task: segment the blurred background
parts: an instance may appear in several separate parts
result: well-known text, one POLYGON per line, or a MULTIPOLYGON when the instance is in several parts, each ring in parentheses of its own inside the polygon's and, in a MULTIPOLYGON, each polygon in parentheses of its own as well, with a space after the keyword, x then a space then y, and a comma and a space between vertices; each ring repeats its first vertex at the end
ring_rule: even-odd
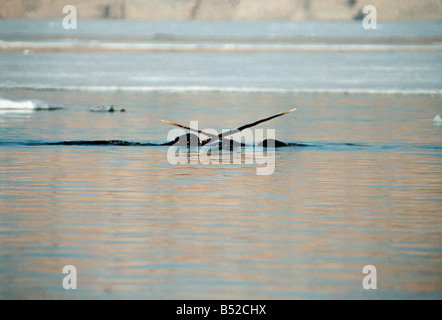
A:
POLYGON ((108 18, 121 19, 177 20, 190 20, 194 19, 211 20, 346 20, 361 19, 363 7, 368 4, 373 5, 378 9, 378 20, 437 20, 441 19, 442 5, 440 0, 392 0, 388 1, 378 0, 365 1, 359 0, 275 0, 271 1, 263 0, 151 0, 147 1, 139 0, 97 0, 93 1, 83 0, 72 1, 56 0, 0 0, 0 18, 57 18, 64 6, 68 4, 75 5, 78 11, 79 18, 90 19, 108 18))

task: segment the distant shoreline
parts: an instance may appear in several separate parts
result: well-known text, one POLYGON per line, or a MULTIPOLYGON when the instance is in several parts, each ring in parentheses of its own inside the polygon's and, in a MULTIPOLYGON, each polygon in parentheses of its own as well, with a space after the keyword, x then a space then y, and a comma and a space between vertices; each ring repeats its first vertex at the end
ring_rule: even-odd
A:
MULTIPOLYGON (((276 20, 298 21, 309 20, 358 20, 364 18, 363 7, 368 4, 375 6, 377 10, 378 19, 382 21, 395 20, 442 20, 442 2, 438 0, 412 0, 408 1, 398 0, 372 0, 368 3, 361 0, 295 0, 291 1, 283 0, 183 0, 97 0, 93 1, 81 0, 68 2, 77 8, 78 18, 87 19, 116 19, 139 20, 219 20, 247 21, 276 20)), ((66 0, 0 0, 0 18, 25 18, 46 19, 63 17, 63 7, 67 4, 66 0)))

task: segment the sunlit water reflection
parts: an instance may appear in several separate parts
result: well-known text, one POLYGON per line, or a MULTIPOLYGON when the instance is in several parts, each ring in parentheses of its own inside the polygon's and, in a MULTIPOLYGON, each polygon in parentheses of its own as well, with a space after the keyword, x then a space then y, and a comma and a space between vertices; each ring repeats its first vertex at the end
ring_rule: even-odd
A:
MULTIPOLYGON (((253 299, 332 298, 441 298, 442 237, 441 232, 442 130, 431 123, 441 104, 440 97, 399 97, 233 93, 157 94, 104 94, 42 91, 34 96, 50 103, 65 101, 71 104, 64 110, 2 115, 0 161, 0 252, 1 298, 249 298, 253 299), (276 129, 277 138, 287 142, 303 142, 309 146, 276 149, 275 174, 268 176, 255 175, 257 165, 201 164, 170 165, 167 159, 167 147, 82 146, 42 145, 47 142, 72 140, 117 139, 132 141, 164 142, 170 128, 158 120, 169 119, 187 124, 191 120, 199 120, 202 126, 215 129, 230 128, 293 107, 298 106, 297 112, 261 126, 276 129), (84 101, 110 101, 128 108, 125 114, 90 114, 84 101), (375 264, 378 272, 378 291, 365 291, 362 287, 362 267, 375 264), (76 266, 78 273, 78 290, 64 291, 62 268, 67 264, 76 266)), ((7 93, 10 100, 24 95, 16 89, 7 93)))

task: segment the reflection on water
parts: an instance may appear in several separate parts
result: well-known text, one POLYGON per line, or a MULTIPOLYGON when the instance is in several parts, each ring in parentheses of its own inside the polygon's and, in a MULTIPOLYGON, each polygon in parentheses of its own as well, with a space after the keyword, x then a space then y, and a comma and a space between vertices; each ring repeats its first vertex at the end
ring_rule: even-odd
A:
MULTIPOLYGON (((277 128, 277 137, 286 141, 311 143, 311 147, 278 149, 276 153, 276 172, 269 176, 256 176, 256 165, 170 165, 167 160, 167 147, 71 146, 33 146, 6 144, 1 145, 0 196, 0 273, 1 277, 0 298, 260 298, 441 298, 442 237, 441 232, 441 129, 431 124, 441 102, 439 98, 411 97, 401 98, 314 96, 211 94, 169 96, 150 94, 126 99, 127 112, 123 115, 89 115, 86 109, 78 106, 51 113, 34 113, 31 117, 2 122, 2 142, 74 140, 105 137, 143 141, 147 140, 164 141, 168 128, 158 121, 163 118, 198 120, 209 127, 231 127, 282 110, 296 99, 297 114, 263 126, 277 128), (362 267, 369 264, 375 265, 378 272, 378 291, 365 291, 362 287, 362 267), (78 272, 78 291, 65 291, 62 286, 62 267, 69 264, 75 265, 78 272), (175 101, 168 111, 143 106, 142 101, 159 105, 175 101), (214 108, 228 101, 240 108, 214 108), (210 112, 201 113, 202 104, 213 108, 210 112), (255 116, 248 109, 247 102, 255 106, 255 116), (224 110, 234 111, 235 117, 231 119, 224 110), (191 105, 184 112, 181 105, 191 105)), ((61 93, 41 93, 47 100, 64 98, 100 101, 100 95, 60 97, 61 93)))

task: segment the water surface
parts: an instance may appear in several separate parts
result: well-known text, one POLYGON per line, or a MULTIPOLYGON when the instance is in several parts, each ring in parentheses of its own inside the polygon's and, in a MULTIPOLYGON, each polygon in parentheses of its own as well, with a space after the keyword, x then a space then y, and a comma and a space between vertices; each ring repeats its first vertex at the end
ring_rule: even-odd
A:
MULTIPOLYGON (((442 298, 442 236, 441 232, 442 166, 442 128, 431 121, 441 111, 441 51, 432 41, 440 37, 438 23, 388 24, 370 39, 355 42, 375 44, 374 52, 336 51, 335 43, 351 44, 364 32, 358 23, 314 24, 269 23, 259 24, 206 23, 173 25, 120 22, 92 22, 71 39, 49 22, 0 21, 2 42, 67 42, 112 41, 119 43, 135 29, 131 43, 194 43, 285 44, 297 46, 301 38, 315 34, 331 46, 323 52, 302 50, 270 52, 254 47, 254 52, 237 50, 160 52, 151 49, 137 52, 104 49, 88 52, 73 48, 66 51, 4 48, 0 52, 0 277, 0 299, 119 299, 353 299, 442 298), (62 141, 119 140, 144 143, 165 143, 170 127, 159 120, 165 119, 185 124, 198 119, 200 128, 229 129, 297 106, 298 111, 262 125, 258 128, 275 130, 277 139, 308 146, 276 149, 274 175, 256 176, 257 164, 197 164, 171 165, 167 159, 168 147, 100 145, 50 145, 62 141), (74 264, 78 273, 78 290, 64 291, 62 267, 74 264), (376 265, 378 290, 366 291, 362 286, 364 265, 376 265), (124 113, 90 113, 87 108, 98 103, 126 108, 124 113), (11 107, 22 100, 41 101, 37 106, 64 107, 53 111, 11 107), (390 38, 396 39, 395 49, 387 51, 375 46, 390 38), (431 46, 431 50, 404 50, 404 42, 431 46), (338 39, 333 28, 347 31, 338 39), (165 35, 154 39, 161 30, 165 35)), ((307 43, 317 45, 318 38, 308 39, 307 43)))

